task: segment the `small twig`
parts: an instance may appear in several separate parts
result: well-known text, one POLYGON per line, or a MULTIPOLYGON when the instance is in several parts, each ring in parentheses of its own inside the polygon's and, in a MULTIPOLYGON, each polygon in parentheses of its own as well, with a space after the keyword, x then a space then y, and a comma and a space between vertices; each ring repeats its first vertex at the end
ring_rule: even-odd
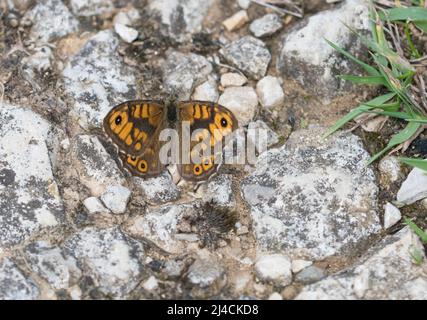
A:
POLYGON ((303 16, 302 14, 297 12, 293 12, 289 10, 272 5, 260 0, 249 0, 252 2, 259 5, 264 6, 273 10, 277 12, 282 15, 288 14, 291 15, 295 16, 299 18, 302 18, 303 16))

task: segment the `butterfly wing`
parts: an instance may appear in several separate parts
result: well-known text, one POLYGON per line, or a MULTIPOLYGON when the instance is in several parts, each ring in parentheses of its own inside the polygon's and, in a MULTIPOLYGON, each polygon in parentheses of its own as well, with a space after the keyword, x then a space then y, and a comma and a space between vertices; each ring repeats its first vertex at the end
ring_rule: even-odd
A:
POLYGON ((104 129, 107 134, 124 154, 138 157, 143 155, 146 151, 148 147, 155 143, 155 139, 164 124, 165 114, 165 108, 163 104, 157 101, 145 100, 135 100, 122 103, 116 106, 108 113, 104 119, 104 129))
MULTIPOLYGON (((163 171, 164 165, 160 162, 159 155, 159 150, 157 150, 157 147, 147 147, 145 152, 140 156, 134 156, 120 152, 119 155, 123 165, 130 173, 136 176, 143 178, 147 178, 157 176, 163 171)), ((153 146, 158 146, 158 144, 154 144, 153 146)))
POLYGON ((194 137, 190 142, 190 156, 187 163, 183 162, 183 157, 180 158, 182 163, 178 165, 179 172, 182 178, 191 181, 200 181, 208 179, 217 169, 218 165, 218 154, 214 154, 219 145, 217 144, 222 143, 221 152, 224 145, 225 138, 238 128, 238 121, 230 110, 216 103, 200 101, 181 102, 178 106, 179 129, 180 145, 183 146, 183 136, 194 137), (210 149, 210 156, 202 156, 202 150, 210 149), (194 161, 193 155, 199 153, 199 161, 194 161), (187 135, 183 134, 186 127, 188 131, 187 135), (187 126, 182 123, 187 122, 187 126))

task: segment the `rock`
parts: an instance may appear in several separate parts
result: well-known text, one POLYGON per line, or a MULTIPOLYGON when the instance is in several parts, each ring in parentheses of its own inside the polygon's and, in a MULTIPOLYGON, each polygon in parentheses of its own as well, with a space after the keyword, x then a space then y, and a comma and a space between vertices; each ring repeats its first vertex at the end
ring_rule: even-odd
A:
POLYGON ((261 120, 257 120, 249 123, 248 128, 247 138, 248 140, 248 144, 251 143, 255 146, 256 151, 260 153, 267 150, 265 147, 270 147, 278 143, 279 143, 279 137, 274 131, 270 129, 266 123, 261 120))
POLYGON ((106 191, 101 195, 101 199, 105 206, 109 209, 115 214, 121 214, 125 212, 131 193, 129 189, 125 187, 118 185, 110 186, 106 189, 106 191))
POLYGON ((193 100, 204 101, 217 102, 219 97, 219 95, 216 82, 213 78, 210 78, 210 79, 204 82, 200 85, 196 87, 192 96, 193 100))
POLYGON ((25 240, 41 231, 45 231, 64 222, 65 218, 63 204, 53 172, 54 159, 48 151, 54 149, 56 129, 45 120, 31 110, 0 103, 0 249, 6 247, 17 244, 25 240))
POLYGON ((145 215, 132 218, 127 222, 126 230, 129 234, 137 238, 143 237, 153 243, 160 248, 168 252, 175 253, 182 252, 185 248, 185 244, 175 237, 179 233, 178 226, 185 214, 194 214, 194 206, 191 204, 178 204, 176 205, 167 205, 156 208, 150 208, 145 215))
POLYGON ((253 118, 255 114, 258 104, 258 98, 254 89, 248 86, 242 87, 227 87, 217 102, 221 105, 224 106, 232 111, 236 117, 239 123, 239 126, 244 126, 248 124, 253 118))
POLYGON ((426 172, 418 168, 414 168, 403 183, 397 194, 397 202, 408 205, 422 199, 427 198, 427 176, 426 172))
POLYGON ((295 286, 291 285, 286 287, 282 290, 281 294, 283 298, 283 299, 288 300, 294 299, 295 297, 298 293, 298 291, 295 286))
POLYGON ((251 0, 239 0, 237 1, 239 6, 243 9, 248 9, 251 3, 251 0))
POLYGON ((143 179, 138 177, 134 177, 133 180, 137 186, 141 189, 144 195, 146 200, 150 203, 154 204, 165 203, 173 201, 179 199, 180 195, 180 191, 179 190, 172 180, 171 175, 166 171, 159 176, 151 178, 143 179))
POLYGON ((380 173, 380 177, 383 184, 383 185, 388 186, 392 183, 396 182, 402 178, 403 176, 402 166, 400 161, 399 161, 397 157, 391 156, 387 156, 380 160, 378 167, 380 173))
POLYGON ((124 41, 128 43, 132 43, 134 41, 138 38, 138 31, 132 28, 120 23, 115 23, 114 26, 115 31, 124 41))
POLYGON ((165 263, 163 271, 167 276, 169 278, 173 278, 171 279, 177 278, 180 276, 185 266, 183 262, 182 261, 170 260, 169 260, 165 262, 165 263))
POLYGON ((293 273, 297 273, 309 266, 313 264, 313 262, 311 261, 303 260, 299 259, 297 259, 292 261, 292 271, 293 273))
POLYGON ((401 218, 402 217, 399 209, 390 203, 387 203, 384 207, 385 210, 384 215, 384 228, 387 229, 396 224, 401 218))
POLYGON ((292 282, 291 262, 288 257, 280 254, 264 255, 258 259, 255 264, 255 271, 258 277, 262 280, 268 282, 273 282, 275 285, 284 287, 292 282))
POLYGON ((169 51, 166 53, 167 59, 163 67, 163 82, 166 90, 173 94, 177 94, 179 100, 187 100, 190 98, 193 88, 201 84, 207 80, 209 75, 212 71, 212 65, 207 59, 202 56, 192 53, 186 54, 175 51, 169 51))
POLYGON ((342 74, 354 74, 356 68, 349 60, 341 55, 324 40, 326 39, 357 55, 365 52, 356 36, 345 25, 359 32, 364 33, 370 31, 369 9, 368 3, 363 0, 350 0, 345 2, 340 7, 320 12, 311 16, 303 22, 303 26, 292 31, 283 38, 281 49, 276 68, 280 74, 288 78, 295 79, 309 92, 320 97, 326 102, 340 94, 355 87, 335 76, 342 74))
POLYGON ((230 32, 239 29, 249 21, 249 18, 247 14, 246 10, 240 10, 225 20, 223 22, 224 27, 230 32))
POLYGON ((138 285, 143 268, 140 262, 144 256, 144 252, 142 244, 124 234, 116 227, 105 229, 98 229, 94 227, 87 227, 67 239, 64 245, 64 249, 66 253, 75 257, 78 266, 86 276, 90 276, 94 282, 94 286, 106 295, 110 295, 115 298, 124 298, 133 289, 138 285))
POLYGON ((406 227, 397 233, 386 237, 378 244, 367 252, 354 266, 339 272, 311 285, 304 287, 300 293, 296 298, 297 300, 312 299, 318 300, 323 299, 340 299, 338 300, 361 299, 414 300, 419 299, 424 301, 427 297, 427 278, 425 274, 426 266, 424 250, 417 236, 412 233, 408 227, 406 227), (424 257, 424 261, 422 265, 417 265, 413 264, 411 256, 412 250, 419 250, 419 253, 424 257))
POLYGON ((236 202, 233 192, 232 185, 232 175, 228 174, 220 174, 210 179, 208 183, 201 185, 198 190, 198 193, 202 194, 202 198, 204 202, 211 202, 216 207, 231 208, 235 208, 236 202))
POLYGON ((422 206, 423 204, 423 207, 427 209, 427 198, 422 200, 421 201, 422 206))
POLYGON ((158 283, 157 279, 153 276, 150 276, 142 285, 143 288, 148 291, 152 291, 158 288, 158 283))
POLYGON ((201 31, 203 22, 208 11, 214 0, 149 0, 148 9, 154 16, 159 16, 162 23, 167 26, 167 30, 169 34, 179 41, 185 40, 190 35, 201 31))
POLYGON ((109 212, 107 208, 104 207, 104 206, 98 198, 94 197, 88 197, 90 198, 86 198, 83 202, 83 206, 84 205, 89 214, 102 213, 107 213, 109 212))
POLYGON ((73 257, 65 256, 60 248, 52 245, 44 241, 39 241, 28 245, 25 249, 25 253, 26 259, 31 269, 50 284, 56 290, 69 288, 80 278, 81 272, 76 265, 76 261, 73 257))
POLYGON ((240 74, 238 73, 234 73, 230 72, 221 75, 221 86, 225 88, 227 87, 234 86, 242 86, 247 82, 247 78, 240 74))
POLYGON ((247 75, 257 80, 263 77, 266 73, 271 59, 271 55, 265 44, 262 41, 251 36, 246 36, 244 37, 232 42, 220 50, 220 53, 228 63, 241 70, 247 75))
POLYGON ((283 299, 280 293, 276 292, 273 292, 268 298, 268 300, 283 300, 283 299))
POLYGON ((53 41, 77 31, 79 27, 79 23, 75 17, 70 13, 68 9, 61 0, 39 0, 33 8, 28 11, 23 18, 32 22, 32 25, 29 36, 32 40, 38 43, 45 43, 53 41))
POLYGON ((34 87, 39 88, 39 86, 36 82, 35 77, 35 73, 36 71, 40 73, 44 72, 51 69, 51 62, 54 58, 52 50, 48 46, 44 46, 39 48, 34 49, 34 54, 31 55, 22 59, 22 68, 23 74, 25 79, 31 83, 34 87))
POLYGON ((84 17, 96 15, 100 15, 112 12, 114 8, 113 0, 70 0, 70 5, 72 10, 75 15, 84 17))
POLYGON ((249 29, 254 35, 256 37, 262 37, 269 36, 273 34, 282 28, 282 23, 280 18, 277 14, 272 13, 268 14, 267 14, 260 18, 255 20, 250 24, 249 29))
POLYGON ((225 271, 218 260, 213 254, 209 254, 209 251, 201 250, 193 264, 189 267, 187 275, 188 280, 191 284, 196 285, 202 288, 208 287, 212 285, 217 281, 225 277, 225 271))
POLYGON ((137 9, 133 8, 131 8, 125 11, 121 11, 114 16, 113 22, 114 24, 119 23, 126 26, 132 26, 139 22, 141 18, 139 13, 137 9))
POLYGON ((94 196, 101 196, 106 190, 109 185, 125 184, 124 176, 117 166, 116 162, 109 155, 96 136, 84 135, 77 135, 72 139, 71 154, 74 168, 75 168, 79 176, 80 181, 89 189, 94 196))
POLYGON ((3 258, 0 262, 0 300, 34 300, 38 298, 39 294, 39 290, 35 283, 29 278, 25 276, 17 266, 11 260, 7 258, 3 258))
POLYGON ((371 235, 378 233, 381 228, 376 210, 377 206, 378 188, 375 183, 375 175, 371 168, 364 165, 370 157, 359 138, 351 134, 339 135, 327 140, 318 138, 326 131, 320 127, 311 126, 307 129, 299 130, 293 133, 282 147, 265 152, 258 157, 255 171, 242 182, 242 194, 250 207, 254 230, 258 243, 258 250, 283 253, 295 258, 303 257, 312 260, 320 260, 333 255, 351 255, 371 235))
POLYGON ((256 89, 261 105, 265 108, 269 109, 283 106, 285 96, 280 82, 278 78, 271 76, 266 76, 260 80, 257 84, 256 89))
POLYGON ((62 73, 65 91, 75 102, 72 112, 72 116, 76 119, 83 128, 97 127, 101 127, 103 119, 110 109, 115 105, 121 102, 131 99, 135 99, 136 93, 136 80, 133 69, 124 63, 118 52, 119 39, 114 35, 113 30, 104 30, 91 37, 88 41, 73 57, 66 65, 62 73))
POLYGON ((307 266, 309 267, 305 268, 295 276, 295 281, 299 282, 303 284, 310 284, 319 281, 324 278, 326 277, 326 272, 322 269, 315 266, 307 266))

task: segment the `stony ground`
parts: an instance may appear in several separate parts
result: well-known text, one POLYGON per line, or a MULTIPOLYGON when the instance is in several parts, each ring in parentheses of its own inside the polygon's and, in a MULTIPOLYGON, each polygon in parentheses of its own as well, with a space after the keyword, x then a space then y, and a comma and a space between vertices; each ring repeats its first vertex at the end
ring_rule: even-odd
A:
MULTIPOLYGON (((375 95, 376 88, 364 91, 336 78, 337 73, 358 72, 354 65, 336 54, 325 42, 324 37, 361 56, 366 52, 342 22, 362 32, 368 31, 367 4, 362 0, 349 0, 332 4, 321 1, 303 1, 304 18, 284 16, 251 1, 201 0, 149 0, 145 1, 105 0, 2 0, 0 4, 0 299, 144 299, 171 298, 268 299, 427 299, 427 266, 424 249, 420 241, 401 221, 402 214, 414 218, 425 229, 427 212, 427 177, 419 171, 401 167, 395 157, 389 156, 372 166, 364 165, 371 154, 384 143, 379 127, 392 131, 400 123, 378 119, 364 123, 354 132, 341 132, 326 140, 320 139, 326 128, 365 98, 375 95), (127 99, 168 97, 172 92, 181 98, 217 101, 235 112, 242 128, 269 128, 270 150, 261 154, 256 165, 222 167, 218 175, 195 191, 192 185, 177 181, 173 168, 159 177, 145 180, 131 176, 122 169, 115 149, 101 131, 102 119, 112 106, 127 99), (416 264, 413 258, 417 252, 423 261, 416 264), (395 203, 406 205, 399 210, 395 203)), ((426 156, 422 135, 412 151, 426 156)))

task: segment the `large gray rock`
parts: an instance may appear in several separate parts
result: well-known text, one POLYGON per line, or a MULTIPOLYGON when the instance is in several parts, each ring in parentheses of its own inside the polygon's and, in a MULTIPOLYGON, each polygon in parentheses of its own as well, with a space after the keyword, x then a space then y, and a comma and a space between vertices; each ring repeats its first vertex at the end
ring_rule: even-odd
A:
POLYGON ((143 269, 141 262, 144 256, 144 252, 142 244, 124 234, 116 227, 105 229, 98 229, 94 227, 88 227, 83 230, 75 234, 65 241, 64 248, 65 252, 75 258, 78 266, 86 276, 90 276, 94 282, 95 287, 105 294, 117 298, 124 298, 133 289, 138 285, 143 269))
POLYGON ((163 67, 163 83, 166 90, 167 91, 173 94, 177 94, 179 100, 189 100, 193 89, 208 79, 208 75, 212 72, 212 65, 207 59, 199 55, 191 53, 186 54, 175 51, 167 51, 167 59, 163 67))
POLYGON ((368 2, 363 0, 347 0, 338 8, 320 12, 308 18, 303 26, 292 31, 283 38, 279 59, 277 61, 277 71, 289 78, 296 79, 305 89, 315 95, 319 95, 326 101, 342 92, 353 88, 350 84, 336 77, 340 74, 354 73, 354 65, 341 55, 324 40, 326 39, 345 49, 357 54, 366 53, 365 49, 361 50, 361 44, 357 38, 344 24, 363 33, 370 29, 368 13, 368 2))
POLYGON ((203 22, 205 17, 208 12, 211 5, 214 1, 212 0, 149 0, 148 9, 152 14, 159 16, 161 23, 165 25, 169 34, 178 40, 183 40, 190 34, 201 31, 203 22))
POLYGON ((30 300, 37 299, 39 295, 39 289, 33 281, 23 274, 21 270, 8 258, 3 258, 0 262, 0 300, 30 300))
POLYGON ((220 50, 220 53, 228 63, 244 72, 246 75, 258 80, 265 76, 269 64, 271 59, 271 55, 264 42, 251 36, 246 36, 244 37, 232 42, 220 50))
POLYGON ((81 50, 77 53, 65 67, 62 73, 65 91, 75 101, 72 112, 73 117, 85 128, 94 127, 101 127, 102 123, 104 117, 113 106, 126 100, 135 99, 136 93, 135 89, 136 81, 133 70, 127 65, 123 63, 122 58, 118 52, 118 47, 119 41, 112 30, 104 30, 99 32, 88 40, 81 50))
POLYGON ((81 275, 81 271, 77 268, 76 261, 72 256, 65 256, 60 248, 52 245, 44 241, 39 241, 29 245, 25 249, 25 253, 26 259, 31 269, 50 284, 55 289, 66 289, 75 284, 81 275))
POLYGON ((79 22, 69 11, 67 7, 63 4, 61 0, 39 0, 36 5, 25 14, 24 18, 32 22, 32 26, 29 34, 30 38, 39 43, 50 42, 66 35, 77 31, 79 26, 79 22))
POLYGON ((418 299, 423 300, 427 299, 427 264, 425 260, 424 248, 417 237, 406 227, 394 235, 388 236, 382 240, 379 244, 369 250, 360 260, 355 266, 330 276, 323 280, 314 284, 305 287, 295 299, 386 299, 386 300, 393 299, 418 299), (411 255, 412 250, 418 250, 424 259, 424 262, 420 265, 414 264, 411 255))
POLYGON ((49 150, 52 146, 54 129, 48 122, 30 110, 0 103, 0 248, 6 246, 17 244, 40 231, 45 230, 58 225, 64 221, 64 215, 63 204, 53 172, 49 150))
POLYGON ((96 136, 84 135, 78 135, 73 138, 71 149, 71 157, 73 164, 73 168, 76 170, 80 180, 91 192, 95 196, 99 196, 105 192, 109 186, 126 183, 124 177, 117 165, 102 145, 96 136))
POLYGON ((250 207, 253 225, 260 250, 287 254, 293 258, 303 258, 311 260, 323 259, 333 255, 351 255, 372 235, 377 233, 381 228, 376 210, 378 190, 372 169, 364 164, 370 158, 360 139, 352 134, 335 136, 327 140, 318 139, 325 129, 312 126, 308 129, 294 132, 284 146, 264 152, 258 159, 254 172, 242 181, 242 194, 250 207))
POLYGON ((170 202, 179 199, 180 195, 180 191, 174 183, 172 179, 170 174, 165 170, 162 174, 157 177, 150 178, 144 179, 138 177, 134 177, 133 180, 134 182, 142 191, 146 201, 152 204, 157 204, 170 202))

